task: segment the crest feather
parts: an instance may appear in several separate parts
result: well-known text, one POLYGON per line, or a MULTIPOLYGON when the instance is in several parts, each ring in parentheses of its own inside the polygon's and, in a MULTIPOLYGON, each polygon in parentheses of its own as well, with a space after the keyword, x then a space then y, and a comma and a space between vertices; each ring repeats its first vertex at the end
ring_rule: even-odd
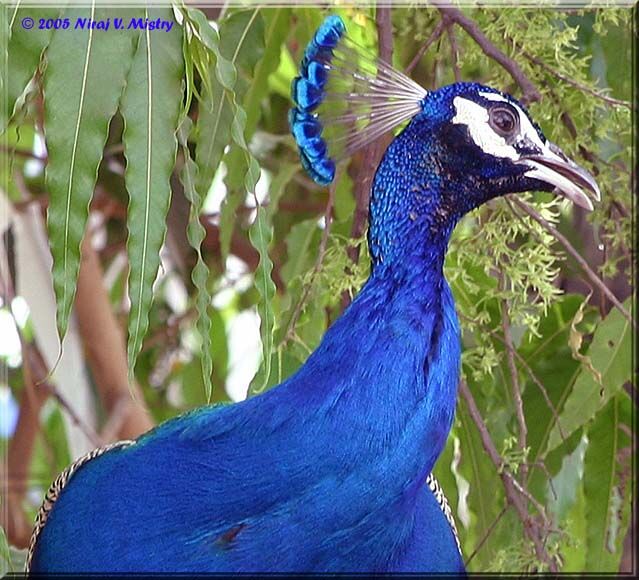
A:
POLYGON ((371 54, 348 36, 344 22, 339 16, 331 15, 324 20, 306 49, 300 68, 300 74, 292 82, 292 96, 295 106, 289 113, 289 123, 299 148, 302 164, 311 177, 319 184, 326 185, 334 179, 336 164, 380 136, 418 113, 427 91, 387 63, 371 54))

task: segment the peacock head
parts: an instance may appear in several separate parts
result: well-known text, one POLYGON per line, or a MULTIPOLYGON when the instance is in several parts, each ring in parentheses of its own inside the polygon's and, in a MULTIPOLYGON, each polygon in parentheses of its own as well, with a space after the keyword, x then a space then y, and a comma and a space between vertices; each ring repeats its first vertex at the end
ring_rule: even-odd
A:
POLYGON ((528 191, 556 191, 584 209, 593 210, 592 198, 600 200, 600 193, 594 178, 570 159, 555 145, 547 140, 521 103, 500 91, 475 83, 457 83, 429 92, 405 75, 369 53, 350 38, 340 17, 330 16, 324 21, 307 47, 300 68, 300 74, 292 83, 292 95, 295 106, 290 112, 289 122, 298 146, 303 166, 317 183, 326 185, 334 181, 337 164, 390 129, 407 124, 389 146, 376 174, 372 189, 370 230, 371 248, 374 258, 377 246, 414 224, 436 219, 449 231, 464 213, 499 195, 528 191))
POLYGON ((398 148, 419 152, 417 157, 428 158, 436 167, 436 179, 447 196, 449 204, 458 207, 463 213, 496 196, 527 191, 555 191, 582 208, 592 211, 593 205, 589 195, 599 201, 600 193, 594 178, 584 169, 569 159, 558 146, 549 141, 521 103, 511 96, 489 87, 474 83, 456 83, 425 94, 420 104, 421 108, 398 138, 398 148))

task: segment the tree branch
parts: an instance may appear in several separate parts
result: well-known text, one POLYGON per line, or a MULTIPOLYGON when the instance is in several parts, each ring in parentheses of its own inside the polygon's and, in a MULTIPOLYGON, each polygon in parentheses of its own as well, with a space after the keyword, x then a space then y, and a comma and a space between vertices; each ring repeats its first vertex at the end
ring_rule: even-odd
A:
POLYGON ((452 23, 447 16, 445 18, 448 23, 446 27, 447 35, 449 40, 451 52, 452 64, 454 76, 456 82, 460 82, 462 80, 460 66, 459 68, 458 59, 459 49, 457 40, 452 23))
MULTIPOLYGON (((361 157, 363 161, 360 166, 355 182, 355 189, 354 193, 356 204, 351 231, 351 238, 358 239, 363 235, 367 223, 369 207, 371 183, 382 154, 382 141, 375 140, 362 150, 361 157)), ((393 43, 390 7, 382 7, 377 7, 376 21, 378 34, 379 57, 388 63, 392 62, 392 50, 393 43)), ((349 247, 348 254, 353 263, 357 263, 359 258, 358 247, 349 247)))
POLYGON ((438 10, 444 15, 463 28, 480 47, 487 56, 495 61, 503 67, 519 85, 523 93, 521 100, 524 104, 540 100, 541 96, 538 90, 514 60, 509 57, 494 45, 485 35, 480 29, 476 22, 466 16, 458 9, 453 7, 437 6, 438 10))
POLYGON ((153 421, 145 406, 143 397, 137 386, 129 387, 125 340, 121 329, 113 313, 109 297, 103 282, 103 274, 97 253, 91 244, 90 235, 87 235, 82 245, 81 265, 78 280, 75 308, 77 314, 79 331, 85 347, 87 360, 104 407, 110 415, 124 396, 129 401, 127 415, 118 434, 121 439, 133 439, 153 427, 153 421))
POLYGON ((526 203, 515 196, 511 196, 509 202, 515 205, 536 221, 563 245, 566 250, 573 258, 582 269, 587 276, 624 316, 635 329, 636 327, 635 322, 630 314, 619 301, 612 291, 608 288, 598 275, 591 269, 585 260, 572 245, 565 236, 546 220, 533 208, 526 203))
MULTIPOLYGON (((511 377, 511 383, 512 391, 519 431, 518 438, 518 445, 520 452, 526 456, 527 440, 527 426, 523 407, 523 403, 519 381, 518 372, 515 362, 515 358, 514 354, 516 350, 513 345, 510 327, 510 319, 507 304, 505 300, 502 303, 502 328, 504 336, 504 341, 506 348, 507 360, 511 377)), ((522 479, 526 480, 527 470, 526 464, 522 464, 521 468, 522 472, 522 479)))
MULTIPOLYGON (((515 349, 513 353, 515 357, 523 367, 529 375, 534 384, 538 387, 541 392, 543 397, 557 424, 562 442, 566 439, 565 434, 561 426, 559 415, 549 396, 546 388, 535 374, 524 358, 515 349)), ((505 345, 505 339, 492 329, 483 325, 482 324, 482 329, 505 345)), ((478 322, 460 312, 459 317, 476 324, 478 322)))
MULTIPOLYGON (((611 104, 625 107, 632 111, 633 107, 632 103, 611 97, 597 91, 588 86, 566 76, 547 64, 537 57, 524 50, 520 51, 526 59, 547 71, 551 74, 564 82, 605 102, 611 104)), ((514 46, 518 45, 513 41, 514 46)))
POLYGON ((464 381, 460 381, 459 390, 468 407, 469 413, 479 431, 483 446, 498 471, 503 482, 508 502, 514 507, 523 525, 525 533, 533 543, 537 557, 548 566, 551 573, 557 573, 557 564, 548 553, 544 546, 544 541, 538 525, 530 515, 524 501, 520 495, 522 488, 508 469, 504 466, 503 461, 496 449, 470 390, 464 381))
POLYGON ((443 19, 438 22, 438 23, 427 40, 420 48, 404 71, 405 74, 409 75, 419 62, 424 54, 432 44, 438 40, 441 36, 445 28, 443 19))
POLYGON ((332 182, 329 188, 329 195, 326 208, 324 215, 325 223, 319 247, 317 259, 313 268, 309 282, 305 287, 292 315, 287 327, 283 342, 285 344, 295 336, 295 327, 305 304, 316 276, 320 270, 325 256, 332 223, 332 216, 335 198, 336 185, 336 181, 332 182))

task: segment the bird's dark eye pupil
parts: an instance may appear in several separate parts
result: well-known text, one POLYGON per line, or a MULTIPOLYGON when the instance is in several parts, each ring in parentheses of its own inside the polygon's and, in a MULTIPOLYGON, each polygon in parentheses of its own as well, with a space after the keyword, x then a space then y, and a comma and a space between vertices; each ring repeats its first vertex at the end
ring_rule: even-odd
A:
POLYGON ((500 134, 511 134, 515 131, 517 123, 515 116, 511 111, 505 108, 495 108, 491 113, 490 117, 491 123, 495 129, 497 129, 500 134))

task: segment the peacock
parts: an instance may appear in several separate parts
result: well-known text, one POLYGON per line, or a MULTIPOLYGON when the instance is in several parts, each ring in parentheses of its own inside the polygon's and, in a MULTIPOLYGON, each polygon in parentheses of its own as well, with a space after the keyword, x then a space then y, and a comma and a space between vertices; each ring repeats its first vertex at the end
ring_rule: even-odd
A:
POLYGON ((550 143, 517 99, 485 85, 458 82, 429 92, 390 65, 370 55, 350 37, 340 16, 326 17, 306 49, 298 77, 293 81, 290 123, 304 168, 319 185, 334 183, 343 160, 384 133, 405 124, 387 148, 372 183, 368 237, 372 272, 360 291, 298 371, 275 388, 237 404, 201 408, 164 423, 137 439, 98 449, 74 463, 52 485, 39 512, 30 547, 28 570, 41 572, 465 572, 451 509, 431 472, 449 434, 454 415, 460 368, 460 333, 452 292, 444 276, 444 258, 452 231, 462 216, 484 203, 507 193, 553 190, 589 211, 601 194, 592 176, 550 143))

